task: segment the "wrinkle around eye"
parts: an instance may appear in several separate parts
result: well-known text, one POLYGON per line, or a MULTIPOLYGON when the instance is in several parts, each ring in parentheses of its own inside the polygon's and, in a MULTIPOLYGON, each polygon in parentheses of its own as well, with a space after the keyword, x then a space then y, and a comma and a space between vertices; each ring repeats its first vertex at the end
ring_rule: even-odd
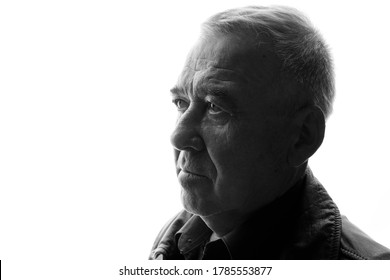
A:
POLYGON ((224 113, 222 112, 229 113, 224 110, 224 109, 217 105, 211 102, 207 102, 208 104, 208 111, 211 112, 209 113, 214 115, 222 113, 224 113))
POLYGON ((209 102, 208 101, 207 111, 207 115, 206 113, 207 119, 208 119, 214 122, 215 124, 220 125, 224 125, 229 122, 229 121, 234 119, 234 115, 230 112, 223 108, 213 103, 209 102), (214 108, 210 108, 213 107, 214 105, 214 108))
POLYGON ((176 106, 178 111, 185 111, 189 106, 189 102, 186 101, 180 98, 176 98, 172 100, 172 103, 176 106))

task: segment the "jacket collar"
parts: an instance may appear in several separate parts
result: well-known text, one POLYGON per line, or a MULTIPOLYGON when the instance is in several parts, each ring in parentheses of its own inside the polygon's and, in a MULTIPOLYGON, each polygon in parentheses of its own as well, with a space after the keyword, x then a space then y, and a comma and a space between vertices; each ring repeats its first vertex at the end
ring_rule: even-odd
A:
POLYGON ((341 234, 341 216, 338 208, 319 181, 313 175, 310 169, 307 167, 304 184, 304 194, 302 200, 298 218, 294 224, 294 229, 291 231, 292 235, 291 250, 285 254, 287 258, 293 257, 296 259, 338 259, 341 234))
POLYGON ((341 220, 339 210, 324 188, 313 175, 308 167, 301 181, 280 198, 256 213, 243 225, 223 238, 230 252, 233 259, 338 259, 341 230, 341 220))

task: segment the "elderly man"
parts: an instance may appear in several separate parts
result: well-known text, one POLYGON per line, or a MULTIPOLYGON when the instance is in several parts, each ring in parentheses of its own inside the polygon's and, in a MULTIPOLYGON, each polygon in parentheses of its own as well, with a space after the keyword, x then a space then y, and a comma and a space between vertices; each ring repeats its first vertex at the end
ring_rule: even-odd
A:
POLYGON ((166 224, 157 237, 149 259, 390 259, 390 251, 371 239, 339 213, 338 209, 321 184, 315 179, 308 166, 308 160, 320 146, 324 138, 325 122, 331 111, 334 94, 333 72, 329 52, 322 38, 303 15, 294 9, 283 7, 248 7, 226 11, 215 15, 203 24, 201 36, 189 54, 184 68, 171 92, 179 114, 176 127, 171 139, 175 152, 177 174, 181 189, 184 209, 166 224))

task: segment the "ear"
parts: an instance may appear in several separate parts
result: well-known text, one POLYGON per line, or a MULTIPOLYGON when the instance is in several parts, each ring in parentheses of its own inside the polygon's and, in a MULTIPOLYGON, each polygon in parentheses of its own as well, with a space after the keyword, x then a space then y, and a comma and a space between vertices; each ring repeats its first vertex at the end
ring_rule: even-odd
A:
POLYGON ((325 130, 325 119, 324 115, 322 111, 319 107, 315 106, 308 106, 297 112, 294 118, 293 123, 292 140, 290 148, 288 154, 288 161, 289 165, 293 167, 297 167, 301 165, 307 161, 317 150, 321 145, 323 141, 325 130))

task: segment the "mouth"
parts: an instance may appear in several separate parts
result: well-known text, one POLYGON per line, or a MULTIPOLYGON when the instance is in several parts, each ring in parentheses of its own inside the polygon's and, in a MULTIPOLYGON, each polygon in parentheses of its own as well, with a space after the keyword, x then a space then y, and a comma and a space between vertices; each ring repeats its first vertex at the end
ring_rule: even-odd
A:
POLYGON ((185 169, 181 169, 180 172, 195 176, 201 177, 204 178, 208 178, 205 176, 192 171, 189 171, 185 169))

